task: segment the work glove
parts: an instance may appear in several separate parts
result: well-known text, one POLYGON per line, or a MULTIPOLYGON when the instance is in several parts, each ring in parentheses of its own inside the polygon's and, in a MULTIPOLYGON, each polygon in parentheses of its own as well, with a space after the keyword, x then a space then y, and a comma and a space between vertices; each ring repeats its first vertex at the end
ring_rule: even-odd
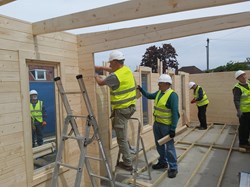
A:
POLYGON ((42 123, 42 126, 46 126, 47 124, 46 120, 45 122, 44 120, 42 123))
POLYGON ((137 89, 141 92, 142 91, 142 87, 139 85, 137 85, 137 89))
POLYGON ((243 114, 242 113, 240 110, 237 110, 237 117, 240 118, 241 118, 243 114))
POLYGON ((196 102, 195 97, 191 102, 191 104, 195 103, 196 102))
POLYGON ((171 130, 170 130, 169 134, 170 138, 174 138, 175 136, 175 131, 171 130))

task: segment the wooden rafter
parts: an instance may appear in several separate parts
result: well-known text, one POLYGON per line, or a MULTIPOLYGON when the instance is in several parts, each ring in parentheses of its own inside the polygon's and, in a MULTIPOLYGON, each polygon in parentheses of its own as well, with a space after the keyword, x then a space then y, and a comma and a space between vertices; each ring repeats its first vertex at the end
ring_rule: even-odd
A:
POLYGON ((236 3, 247 1, 245 0, 208 0, 204 1, 198 0, 142 0, 134 0, 132 1, 128 1, 116 4, 94 9, 72 14, 58 17, 33 23, 32 25, 33 29, 33 34, 35 35, 48 33, 68 30, 111 23, 129 20, 154 16, 196 9, 205 8, 236 3))
POLYGON ((151 25, 136 27, 105 32, 101 32, 89 34, 82 34, 78 36, 79 42, 79 46, 84 48, 86 53, 91 52, 99 52, 116 48, 121 48, 133 46, 166 40, 183 37, 199 34, 222 30, 235 28, 239 27, 250 26, 250 11, 241 13, 210 17, 194 19, 166 23, 151 25))
POLYGON ((7 4, 14 1, 16 0, 0 0, 0 6, 7 4))

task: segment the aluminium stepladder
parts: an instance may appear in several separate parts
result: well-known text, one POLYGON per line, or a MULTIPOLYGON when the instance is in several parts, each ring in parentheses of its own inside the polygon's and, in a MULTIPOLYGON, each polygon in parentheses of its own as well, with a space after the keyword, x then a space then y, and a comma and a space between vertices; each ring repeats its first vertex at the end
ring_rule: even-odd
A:
MULTIPOLYGON (((128 120, 134 120, 138 122, 137 136, 136 145, 135 147, 132 147, 128 140, 128 142, 130 150, 131 155, 135 155, 135 161, 134 159, 133 169, 131 173, 133 175, 132 180, 133 186, 136 186, 136 181, 139 174, 138 172, 138 168, 139 154, 142 150, 143 152, 143 153, 145 164, 144 169, 146 169, 148 174, 148 180, 150 180, 152 179, 151 174, 151 172, 149 168, 149 163, 147 157, 145 148, 143 139, 141 135, 141 131, 142 127, 140 120, 137 118, 132 117, 128 120)), ((117 162, 116 160, 115 176, 115 180, 118 173, 117 170, 118 166, 119 168, 119 163, 121 155, 121 153, 122 152, 118 151, 117 162)))
MULTIPOLYGON (((54 171, 52 176, 51 187, 56 187, 57 185, 60 166, 66 167, 67 168, 76 170, 77 174, 75 180, 74 187, 80 187, 81 183, 82 174, 85 163, 85 165, 93 187, 97 186, 96 180, 94 179, 98 178, 109 182, 111 187, 115 187, 117 183, 116 183, 112 174, 110 165, 107 160, 107 158, 101 138, 98 129, 98 125, 93 113, 90 101, 83 80, 82 75, 77 75, 76 78, 78 81, 80 87, 81 93, 84 99, 88 113, 89 114, 86 118, 85 136, 82 136, 79 132, 75 118, 84 116, 74 116, 71 109, 66 94, 77 94, 77 92, 65 92, 61 82, 60 77, 56 77, 54 80, 56 83, 64 105, 65 109, 67 113, 67 117, 65 119, 64 125, 58 151, 56 158, 55 164, 54 171), (73 166, 62 162, 63 160, 62 156, 64 148, 64 144, 67 139, 72 139, 77 141, 80 150, 80 154, 79 161, 77 166, 73 166), (91 168, 90 159, 99 161, 103 161, 108 177, 97 175, 93 172, 91 168), (101 158, 97 157, 91 157, 87 155, 87 146, 95 140, 97 140, 100 152, 101 158), (90 138, 90 130, 91 126, 93 129, 93 134, 90 138), (69 124, 71 128, 70 132, 67 134, 69 124)), ((116 186, 123 186, 121 183, 116 186)))

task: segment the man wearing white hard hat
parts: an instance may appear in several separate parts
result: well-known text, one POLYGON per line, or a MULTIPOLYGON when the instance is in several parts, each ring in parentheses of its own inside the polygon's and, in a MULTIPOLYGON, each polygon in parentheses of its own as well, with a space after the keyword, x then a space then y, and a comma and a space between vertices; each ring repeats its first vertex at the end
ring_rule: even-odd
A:
POLYGON ((235 79, 239 82, 234 86, 233 90, 234 102, 237 113, 238 119, 239 117, 239 122, 240 124, 238 129, 239 143, 239 147, 243 148, 250 149, 249 137, 250 131, 250 85, 245 72, 241 70, 239 70, 235 72, 235 79))
POLYGON ((131 171, 133 170, 132 163, 132 158, 130 152, 127 135, 127 128, 128 121, 133 114, 136 110, 135 103, 136 105, 136 86, 134 77, 132 71, 128 67, 124 65, 125 57, 123 53, 117 50, 110 52, 109 59, 109 67, 101 66, 95 66, 95 71, 101 71, 103 70, 111 73, 104 79, 97 75, 95 77, 97 83, 101 86, 105 85, 109 86, 110 90, 110 97, 112 109, 111 120, 112 118, 112 126, 116 133, 117 138, 117 142, 119 146, 119 151, 122 155, 123 162, 119 162, 117 165, 126 170, 131 171))
POLYGON ((203 130, 207 129, 206 112, 207 107, 209 103, 208 97, 207 96, 203 88, 195 83, 196 82, 189 82, 189 89, 193 89, 193 93, 194 97, 191 102, 191 104, 196 103, 196 105, 198 109, 198 118, 200 123, 199 130, 203 130))
POLYGON ((137 87, 143 95, 148 99, 154 99, 154 120, 153 129, 155 140, 156 147, 158 152, 160 156, 157 163, 152 165, 152 169, 168 169, 168 178, 175 178, 178 172, 177 159, 175 147, 173 138, 175 137, 175 132, 179 117, 180 117, 179 113, 178 104, 178 96, 171 87, 172 83, 172 80, 170 76, 166 74, 162 74, 159 78, 158 82, 159 90, 153 93, 149 93, 139 86, 137 87), (162 138, 169 135, 172 139, 165 144, 159 146, 158 140, 162 138))
POLYGON ((30 93, 30 111, 32 127, 32 147, 39 146, 43 144, 43 130, 44 126, 46 126, 47 122, 46 124, 45 118, 47 117, 46 114, 45 108, 42 101, 40 100, 38 100, 38 94, 36 90, 31 90, 30 93))

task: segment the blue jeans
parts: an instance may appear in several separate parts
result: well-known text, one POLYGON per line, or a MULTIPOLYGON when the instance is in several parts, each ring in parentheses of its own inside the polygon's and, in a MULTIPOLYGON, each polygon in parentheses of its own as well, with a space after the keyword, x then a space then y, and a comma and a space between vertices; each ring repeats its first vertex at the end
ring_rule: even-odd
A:
POLYGON ((169 168, 173 170, 178 170, 177 161, 177 157, 174 142, 174 140, 172 139, 168 142, 160 146, 157 141, 165 136, 169 134, 170 128, 171 127, 170 125, 166 125, 158 122, 154 122, 153 129, 155 140, 156 147, 158 152, 160 156, 158 160, 160 164, 161 163, 167 163, 169 164, 169 168))

